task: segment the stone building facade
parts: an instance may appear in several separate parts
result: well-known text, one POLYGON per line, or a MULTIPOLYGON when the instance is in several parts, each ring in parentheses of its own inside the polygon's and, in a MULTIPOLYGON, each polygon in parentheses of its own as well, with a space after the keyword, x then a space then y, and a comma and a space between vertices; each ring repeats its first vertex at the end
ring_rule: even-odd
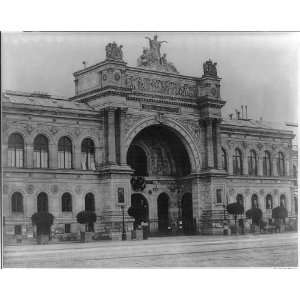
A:
POLYGON ((265 219, 270 218, 271 208, 283 202, 292 218, 296 213, 294 172, 297 167, 292 145, 294 134, 283 126, 266 122, 243 118, 223 119, 221 111, 226 102, 221 98, 220 85, 216 64, 209 60, 204 63, 202 77, 181 76, 175 67, 160 53, 161 43, 155 36, 138 60, 138 67, 128 66, 123 57, 122 47, 113 42, 106 46, 106 60, 75 72, 75 95, 69 99, 56 98, 47 94, 7 91, 2 94, 3 124, 2 128, 3 206, 5 221, 4 231, 6 236, 23 235, 32 237, 31 215, 37 211, 47 210, 55 216, 53 230, 59 229, 64 232, 78 232, 76 214, 83 209, 96 211, 97 220, 92 230, 113 238, 120 235, 122 228, 122 206, 125 213, 125 228, 129 231, 134 220, 127 212, 130 206, 142 206, 150 227, 150 232, 167 234, 182 229, 183 233, 218 233, 222 227, 226 212, 224 208, 229 202, 242 201, 246 210, 254 205, 261 207, 265 219))

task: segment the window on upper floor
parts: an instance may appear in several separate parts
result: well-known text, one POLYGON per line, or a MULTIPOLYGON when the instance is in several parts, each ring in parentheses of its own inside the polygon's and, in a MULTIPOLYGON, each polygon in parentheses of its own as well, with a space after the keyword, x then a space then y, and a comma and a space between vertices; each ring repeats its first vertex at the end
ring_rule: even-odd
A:
POLYGON ((243 206, 244 206, 244 202, 243 195, 242 194, 238 194, 236 198, 236 202, 243 206))
POLYGON ((222 169, 227 170, 227 154, 225 150, 225 149, 222 148, 222 153, 221 151, 222 157, 222 169))
POLYGON ((284 156, 282 152, 280 152, 278 153, 277 164, 278 176, 284 176, 285 174, 285 161, 284 156))
POLYGON ((64 193, 62 196, 62 212, 72 212, 72 197, 70 193, 64 193))
POLYGON ((236 148, 233 157, 233 174, 236 175, 242 175, 242 154, 240 150, 241 149, 236 148))
POLYGON ((81 145, 81 165, 83 170, 96 170, 95 163, 95 149, 94 142, 89 138, 85 138, 87 139, 84 139, 81 145))
POLYGON ((11 208, 13 213, 23 213, 24 209, 23 208, 23 197, 21 193, 19 192, 15 192, 12 194, 11 201, 11 208))
POLYGON ((64 136, 59 139, 58 146, 58 168, 65 169, 71 169, 72 167, 72 142, 68 137, 64 136))
POLYGON ((45 136, 40 134, 34 140, 34 168, 48 168, 49 159, 48 140, 45 136))
POLYGON ((48 212, 48 197, 46 193, 45 192, 41 192, 41 194, 40 192, 37 198, 37 211, 40 212, 48 212))
POLYGON ((85 200, 85 210, 88 211, 95 211, 95 203, 94 194, 92 193, 88 193, 87 195, 86 193, 85 200))
POLYGON ((9 136, 8 143, 8 165, 9 167, 22 168, 24 167, 24 141, 23 137, 19 134, 18 133, 14 133, 9 136))
POLYGON ((255 151, 251 149, 250 154, 248 158, 248 174, 251 176, 257 176, 257 156, 255 151))
POLYGON ((263 176, 271 176, 271 157, 269 152, 267 151, 264 152, 263 161, 263 176))
POLYGON ((287 208, 286 207, 286 196, 283 194, 281 194, 280 197, 280 206, 287 208))
POLYGON ((259 208, 258 197, 256 194, 253 194, 251 198, 251 204, 252 208, 259 208))
POLYGON ((266 209, 272 209, 273 207, 273 199, 271 194, 268 194, 266 197, 266 209))

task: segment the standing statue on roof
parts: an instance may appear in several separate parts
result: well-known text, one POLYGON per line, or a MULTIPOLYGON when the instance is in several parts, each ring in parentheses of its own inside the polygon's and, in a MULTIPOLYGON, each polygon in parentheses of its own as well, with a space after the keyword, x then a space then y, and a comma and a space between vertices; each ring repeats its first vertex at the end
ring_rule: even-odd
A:
POLYGON ((144 37, 149 40, 149 45, 150 51, 154 53, 154 55, 157 59, 158 60, 162 59, 161 58, 160 50, 162 42, 163 43, 167 43, 167 41, 158 41, 158 36, 156 35, 154 35, 154 39, 152 41, 152 39, 148 37, 144 37))
POLYGON ((161 54, 160 50, 163 43, 167 43, 167 41, 158 41, 158 36, 154 34, 154 38, 152 39, 149 37, 145 37, 145 39, 149 40, 149 48, 144 48, 142 53, 138 59, 137 64, 138 62, 138 66, 165 72, 178 73, 178 72, 174 65, 171 63, 167 61, 166 54, 161 55, 161 54))

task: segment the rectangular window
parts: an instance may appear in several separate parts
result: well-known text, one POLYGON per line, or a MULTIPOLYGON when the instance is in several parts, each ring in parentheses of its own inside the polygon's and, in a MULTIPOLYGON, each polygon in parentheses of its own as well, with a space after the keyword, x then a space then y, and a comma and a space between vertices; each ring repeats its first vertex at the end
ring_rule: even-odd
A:
POLYGON ((71 224, 65 224, 65 233, 71 233, 71 224))
POLYGON ((15 230, 15 235, 21 235, 22 233, 22 225, 15 225, 14 232, 15 230))
POLYGON ((16 167, 20 168, 23 167, 23 150, 21 149, 17 149, 16 152, 16 167))
POLYGON ((222 189, 217 189, 216 192, 216 200, 218 201, 216 201, 218 204, 223 202, 222 199, 222 189))
POLYGON ((15 154, 14 150, 8 150, 8 166, 11 167, 15 167, 15 154))

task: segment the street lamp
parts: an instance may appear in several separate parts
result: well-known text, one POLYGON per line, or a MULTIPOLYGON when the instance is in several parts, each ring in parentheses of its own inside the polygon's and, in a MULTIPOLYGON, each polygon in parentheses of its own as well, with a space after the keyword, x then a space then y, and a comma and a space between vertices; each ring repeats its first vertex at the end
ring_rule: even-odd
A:
POLYGON ((126 236, 125 225, 125 216, 124 209, 124 205, 121 206, 122 212, 122 239, 123 241, 126 240, 126 236))

